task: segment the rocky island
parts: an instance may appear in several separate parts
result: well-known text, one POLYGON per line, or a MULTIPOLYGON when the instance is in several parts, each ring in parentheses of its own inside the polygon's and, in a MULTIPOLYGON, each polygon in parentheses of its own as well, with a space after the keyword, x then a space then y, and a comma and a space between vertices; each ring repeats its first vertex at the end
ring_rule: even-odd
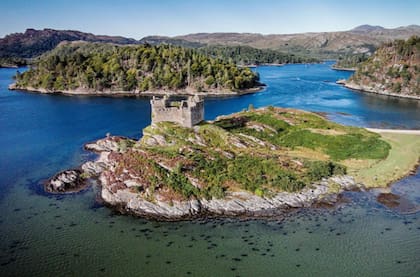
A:
POLYGON ((420 37, 414 36, 406 40, 398 40, 385 44, 376 51, 373 56, 358 65, 354 74, 347 80, 342 80, 339 82, 348 88, 368 92, 392 96, 416 99, 420 100, 420 37))
POLYGON ((185 95, 194 94, 219 96, 224 95, 235 95, 259 91, 262 87, 258 74, 245 67, 239 67, 234 63, 211 57, 200 53, 196 50, 169 45, 163 45, 153 46, 148 44, 124 46, 100 43, 74 42, 62 42, 56 48, 37 59, 28 71, 16 74, 16 83, 11 85, 10 89, 24 90, 45 93, 57 93, 87 95, 163 95, 171 93, 185 95))
POLYGON ((400 163, 398 172, 392 171, 392 176, 382 174, 380 168, 402 150, 388 139, 362 128, 348 127, 331 122, 316 114, 298 110, 269 107, 257 109, 252 108, 229 116, 219 116, 215 121, 203 121, 203 100, 196 96, 179 101, 166 97, 152 99, 152 124, 143 130, 143 137, 138 141, 123 137, 111 136, 86 145, 85 149, 99 153, 97 161, 88 161, 78 169, 62 171, 46 183, 46 189, 51 192, 78 191, 92 179, 97 180, 101 188, 101 196, 105 203, 123 213, 165 220, 178 220, 210 215, 217 216, 245 216, 249 217, 270 216, 283 214, 291 209, 305 207, 321 203, 331 204, 336 202, 341 191, 364 188, 364 183, 370 186, 383 186, 407 174, 418 161, 420 146, 419 140, 404 146, 416 155, 403 160, 409 164, 400 163), (378 175, 387 176, 387 180, 378 179, 378 175))

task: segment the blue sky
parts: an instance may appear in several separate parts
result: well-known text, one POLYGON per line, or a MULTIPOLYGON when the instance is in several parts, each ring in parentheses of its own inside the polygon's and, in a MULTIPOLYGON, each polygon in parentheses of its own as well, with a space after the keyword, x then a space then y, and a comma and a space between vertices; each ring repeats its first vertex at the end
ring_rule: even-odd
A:
POLYGON ((90 0, 0 0, 0 37, 13 32, 22 32, 27 28, 34 28, 39 29, 46 28, 79 30, 96 34, 121 35, 138 39, 148 35, 167 35, 171 36, 199 32, 247 32, 268 34, 273 33, 288 33, 347 30, 362 24, 379 25, 390 28, 415 24, 420 25, 420 1, 416 0, 312 0, 291 0, 287 1, 275 0, 171 0, 136 0, 90 0))

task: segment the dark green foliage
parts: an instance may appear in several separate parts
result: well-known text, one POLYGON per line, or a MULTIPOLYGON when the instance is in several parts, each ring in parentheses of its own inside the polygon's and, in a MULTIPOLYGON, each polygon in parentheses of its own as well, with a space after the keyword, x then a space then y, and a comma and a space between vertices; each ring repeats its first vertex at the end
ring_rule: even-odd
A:
POLYGON ((295 130, 297 131, 290 132, 281 138, 282 144, 287 147, 295 147, 300 146, 314 149, 321 148, 334 160, 342 160, 351 158, 362 159, 378 159, 385 158, 388 154, 390 147, 387 143, 381 140, 379 135, 375 135, 365 136, 361 134, 329 135, 324 135, 311 132, 308 130, 295 130))
POLYGON ((217 126, 227 130, 235 129, 239 128, 244 127, 249 118, 245 117, 231 117, 233 118, 228 118, 219 120, 214 123, 217 126))
POLYGON ((191 184, 187 177, 182 173, 182 165, 180 164, 173 170, 167 175, 166 182, 165 182, 170 188, 184 196, 184 197, 189 198, 192 196, 196 196, 199 194, 199 190, 191 184))
POLYGON ((342 175, 346 174, 346 169, 344 166, 334 163, 330 161, 310 161, 312 162, 307 162, 308 171, 307 171, 306 175, 309 179, 310 182, 315 182, 321 180, 321 179, 330 177, 334 175, 342 175))
POLYGON ((226 192, 226 188, 221 185, 220 183, 217 183, 211 186, 208 186, 201 190, 201 195, 207 199, 211 199, 213 198, 217 199, 221 199, 225 197, 226 192))
POLYGON ((236 64, 241 65, 277 64, 300 63, 308 63, 321 62, 318 59, 300 56, 297 56, 293 54, 287 54, 279 51, 268 49, 259 49, 248 46, 205 46, 207 47, 198 48, 199 52, 213 57, 222 59, 226 60, 230 60, 236 64))
POLYGON ((341 56, 338 59, 334 65, 335 68, 355 68, 361 63, 367 60, 369 56, 368 54, 363 53, 361 54, 349 54, 341 56))
POLYGON ((299 147, 304 147, 312 149, 321 149, 333 159, 338 161, 351 158, 370 159, 381 159, 387 156, 390 148, 389 144, 381 140, 379 135, 366 132, 357 131, 350 127, 341 127, 337 124, 328 121, 318 116, 311 114, 304 114, 300 115, 301 123, 297 126, 293 126, 284 121, 277 118, 272 114, 268 113, 260 114, 251 112, 239 117, 227 118, 216 121, 215 125, 235 133, 244 133, 279 146, 292 148, 299 147), (340 130, 341 128, 345 132, 350 131, 350 134, 336 135, 329 135, 312 132, 306 128, 311 128, 324 130, 335 129, 340 130), (246 122, 257 122, 272 128, 261 131, 246 127, 246 122), (272 130, 275 130, 275 134, 272 130))
POLYGON ((26 59, 17 57, 0 57, 0 68, 3 67, 16 67, 23 66, 27 65, 28 61, 26 59))
POLYGON ((223 184, 228 181, 234 181, 244 189, 254 192, 258 189, 263 190, 264 187, 274 188, 285 191, 296 191, 303 188, 305 185, 301 178, 291 171, 281 168, 274 158, 255 157, 250 155, 245 155, 229 159, 214 153, 212 158, 207 157, 203 154, 195 154, 191 157, 196 163, 194 168, 193 175, 206 183, 206 187, 204 191, 204 195, 217 197, 224 195, 223 184))
POLYGON ((188 87, 201 91, 210 89, 231 90, 245 89, 258 86, 258 76, 247 68, 238 68, 235 64, 206 56, 195 51, 196 50, 167 45, 153 46, 148 45, 128 46, 120 46, 104 44, 79 43, 62 45, 41 57, 30 70, 17 77, 17 85, 23 87, 27 86, 44 88, 50 90, 71 90, 77 88, 98 91, 110 90, 123 91, 164 89, 173 90, 182 89, 188 87))

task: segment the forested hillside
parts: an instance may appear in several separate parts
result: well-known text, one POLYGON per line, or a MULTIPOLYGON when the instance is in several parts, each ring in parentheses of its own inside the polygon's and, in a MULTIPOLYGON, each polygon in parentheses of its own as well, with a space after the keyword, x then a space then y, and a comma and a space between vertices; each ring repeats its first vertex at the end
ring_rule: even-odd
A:
POLYGON ((16 75, 16 88, 52 91, 70 91, 79 90, 91 92, 118 91, 138 92, 160 90, 186 90, 192 92, 238 90, 252 88, 258 85, 258 75, 248 68, 238 68, 234 63, 210 57, 191 49, 168 45, 153 46, 149 45, 123 46, 94 43, 63 43, 52 51, 45 54, 39 58, 29 71, 16 75))
POLYGON ((348 86, 353 87, 357 86, 361 89, 381 93, 390 93, 409 96, 420 96, 420 37, 414 36, 406 40, 398 40, 385 44, 376 51, 373 56, 358 66, 356 71, 346 84, 348 86))
POLYGON ((205 47, 198 48, 198 51, 207 55, 209 55, 217 58, 229 60, 239 65, 249 65, 272 64, 302 63, 308 63, 319 62, 319 59, 311 58, 284 53, 276 50, 266 49, 259 49, 248 46, 207 46, 205 47))

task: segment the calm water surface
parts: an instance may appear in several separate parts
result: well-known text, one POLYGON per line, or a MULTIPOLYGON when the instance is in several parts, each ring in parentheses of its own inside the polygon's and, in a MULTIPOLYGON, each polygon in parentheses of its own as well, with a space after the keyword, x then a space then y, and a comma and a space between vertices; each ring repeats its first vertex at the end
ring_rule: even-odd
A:
MULTIPOLYGON (((415 276, 420 274, 420 213, 402 214, 376 203, 374 193, 347 193, 346 198, 351 200, 334 209, 302 210, 284 220, 199 220, 191 222, 163 223, 113 214, 109 209, 95 202, 96 187, 74 195, 54 196, 43 193, 40 182, 60 170, 76 166, 94 156, 82 149, 84 143, 103 137, 107 133, 139 138, 142 129, 150 123, 150 108, 147 98, 105 98, 56 96, 11 92, 6 89, 15 70, 0 68, 0 276, 96 275, 195 276, 278 276, 282 275, 323 276, 415 276)), ((269 105, 298 108, 326 113, 329 118, 348 125, 394 128, 420 128, 420 106, 418 102, 362 94, 348 90, 335 84, 335 80, 348 77, 350 73, 330 70, 328 64, 314 65, 292 65, 280 67, 261 67, 257 70, 268 87, 264 92, 235 98, 206 100, 206 119, 212 119, 219 115, 239 111, 251 104, 257 107, 269 105)), ((408 199, 412 205, 420 206, 420 172, 393 185, 392 190, 408 199)))

